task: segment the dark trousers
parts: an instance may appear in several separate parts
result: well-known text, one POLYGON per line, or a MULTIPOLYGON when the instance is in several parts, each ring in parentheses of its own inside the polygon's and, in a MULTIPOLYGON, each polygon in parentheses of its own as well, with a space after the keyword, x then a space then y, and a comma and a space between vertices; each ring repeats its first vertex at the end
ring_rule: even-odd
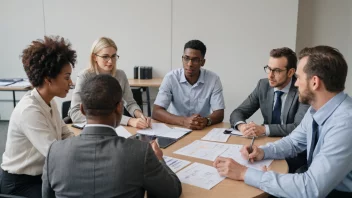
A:
POLYGON ((295 173, 298 168, 299 170, 299 168, 307 165, 307 154, 306 150, 301 153, 299 153, 296 157, 292 158, 286 158, 287 163, 289 167, 289 173, 295 173))
POLYGON ((13 174, 6 172, 8 171, 3 171, 3 173, 1 179, 1 193, 5 194, 22 196, 30 198, 41 198, 42 196, 41 191, 42 193, 42 184, 41 175, 35 176, 26 175, 20 174, 13 174))

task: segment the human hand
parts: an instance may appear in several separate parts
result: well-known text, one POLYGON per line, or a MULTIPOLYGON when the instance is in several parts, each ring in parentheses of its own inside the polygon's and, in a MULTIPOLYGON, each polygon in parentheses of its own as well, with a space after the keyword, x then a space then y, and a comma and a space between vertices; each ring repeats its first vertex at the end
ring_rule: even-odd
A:
POLYGON ((244 145, 241 149, 240 151, 242 156, 245 160, 248 160, 253 163, 255 161, 259 161, 263 159, 264 157, 264 151, 260 148, 254 145, 253 144, 252 149, 250 149, 250 145, 244 145))
POLYGON ((162 160, 163 158, 163 152, 160 148, 159 145, 158 145, 156 140, 151 141, 150 143, 155 154, 159 160, 162 160))
POLYGON ((234 180, 244 180, 245 174, 248 168, 238 163, 232 159, 231 158, 217 157, 213 164, 213 165, 217 170, 220 175, 223 176, 227 177, 234 180))

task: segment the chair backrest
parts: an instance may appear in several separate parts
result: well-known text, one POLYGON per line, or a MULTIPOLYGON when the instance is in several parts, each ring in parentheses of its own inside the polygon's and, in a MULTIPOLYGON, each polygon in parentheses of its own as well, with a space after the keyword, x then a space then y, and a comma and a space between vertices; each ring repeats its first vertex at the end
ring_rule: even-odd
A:
MULTIPOLYGON (((132 89, 133 97, 134 99, 141 109, 143 113, 143 108, 142 93, 143 92, 142 88, 132 88, 131 91, 132 89)), ((129 112, 125 109, 127 108, 124 108, 124 112, 123 115, 131 117, 135 117, 133 116, 131 116, 129 112)))
POLYGON ((62 103, 62 119, 63 119, 68 116, 68 112, 71 104, 71 101, 66 101, 62 103))

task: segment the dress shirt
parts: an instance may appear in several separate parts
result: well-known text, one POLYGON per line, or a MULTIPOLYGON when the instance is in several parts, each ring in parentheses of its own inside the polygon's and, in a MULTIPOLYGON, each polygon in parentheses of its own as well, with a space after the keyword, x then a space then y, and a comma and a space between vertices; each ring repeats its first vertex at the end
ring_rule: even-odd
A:
POLYGON ((28 91, 16 106, 12 113, 9 124, 5 151, 3 154, 3 161, 1 165, 2 169, 13 174, 23 174, 35 176, 41 174, 49 147, 54 141, 64 139, 74 135, 65 124, 61 118, 56 104, 54 100, 51 99, 50 106, 46 104, 36 89, 35 88, 31 91, 28 91))
POLYGON ((325 197, 334 189, 346 192, 352 192, 352 137, 351 133, 352 125, 352 98, 341 92, 324 104, 319 110, 315 111, 312 107, 308 110, 299 126, 289 135, 276 142, 267 144, 263 147, 265 159, 283 159, 289 157, 295 157, 299 153, 305 150, 310 150, 311 144, 313 119, 318 123, 319 138, 313 154, 313 160, 311 165, 305 173, 299 174, 281 174, 270 171, 264 172, 249 168, 245 175, 245 182, 250 185, 257 187, 275 196, 282 197, 325 197))
POLYGON ((207 117, 211 112, 216 110, 225 109, 223 94, 223 90, 221 82, 219 77, 215 73, 205 69, 201 69, 199 79, 193 86, 186 80, 183 67, 172 71, 167 74, 164 78, 160 88, 154 104, 162 107, 169 110, 168 111, 172 114, 179 116, 183 116, 187 117, 195 114, 199 114, 203 117, 207 117))
MULTIPOLYGON (((80 73, 77 78, 74 91, 73 92, 70 110, 69 110, 68 114, 74 123, 82 123, 86 122, 86 117, 81 113, 80 108, 80 104, 82 103, 81 99, 80 94, 82 87, 86 80, 93 77, 97 75, 96 73, 92 72, 87 69, 86 69, 80 73)), ((116 72, 115 77, 118 81, 121 87, 123 95, 122 97, 124 104, 124 106, 131 116, 134 116, 134 111, 138 109, 138 110, 142 110, 140 108, 134 99, 133 96, 127 77, 124 71, 117 68, 116 72)), ((121 124, 123 125, 127 125, 130 118, 130 117, 122 115, 121 124)))

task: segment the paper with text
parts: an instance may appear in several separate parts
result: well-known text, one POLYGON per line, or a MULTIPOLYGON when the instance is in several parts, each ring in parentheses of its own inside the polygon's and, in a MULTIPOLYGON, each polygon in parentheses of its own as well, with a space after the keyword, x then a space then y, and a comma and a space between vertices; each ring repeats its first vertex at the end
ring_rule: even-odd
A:
POLYGON ((191 163, 190 161, 184 160, 179 159, 167 156, 163 156, 164 160, 171 170, 176 173, 176 172, 180 170, 191 163))
POLYGON ((126 130, 123 126, 118 126, 115 130, 117 134, 117 135, 122 137, 127 138, 131 136, 132 136, 132 134, 126 130))
POLYGON ((248 167, 260 170, 263 166, 267 166, 267 167, 271 164, 273 160, 266 160, 256 161, 253 163, 247 161, 249 160, 245 160, 241 155, 240 149, 241 149, 243 145, 239 145, 236 144, 232 145, 223 153, 220 155, 223 157, 231 158, 237 162, 247 167, 248 167))
POLYGON ((191 131, 183 128, 179 129, 175 127, 176 128, 171 128, 166 125, 162 123, 152 123, 152 128, 145 129, 141 130, 138 130, 137 133, 150 136, 165 137, 167 138, 178 139, 180 138, 191 131))
POLYGON ((227 150, 230 146, 230 144, 217 143, 213 142, 209 142, 197 140, 194 141, 194 142, 174 152, 176 154, 184 155, 207 160, 213 161, 217 158, 216 157, 220 155, 227 150))
POLYGON ((198 163, 194 163, 177 173, 177 175, 181 182, 184 183, 200 187, 209 190, 219 183, 226 178, 221 176, 220 176, 217 171, 214 167, 198 163))
POLYGON ((224 130, 225 132, 226 128, 213 128, 212 130, 208 132, 208 134, 203 137, 202 140, 214 141, 221 142, 227 142, 227 141, 230 136, 230 134, 224 134, 224 130))

